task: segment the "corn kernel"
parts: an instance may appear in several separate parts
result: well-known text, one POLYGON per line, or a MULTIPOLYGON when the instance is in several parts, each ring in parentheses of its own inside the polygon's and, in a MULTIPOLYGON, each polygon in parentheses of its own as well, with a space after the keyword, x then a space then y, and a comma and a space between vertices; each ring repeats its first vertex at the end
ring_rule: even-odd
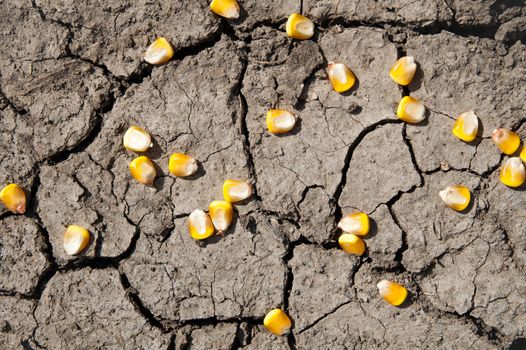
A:
POLYGON ((169 169, 170 173, 174 175, 174 176, 183 177, 189 176, 195 173, 198 169, 198 165, 196 160, 192 157, 185 154, 175 153, 171 155, 169 162, 169 169))
POLYGON ((386 280, 381 280, 377 285, 379 293, 383 298, 387 302, 392 305, 397 306, 401 305, 407 297, 408 293, 407 289, 403 286, 397 283, 386 280))
POLYGON ((362 212, 356 212, 345 215, 338 224, 338 228, 345 232, 360 236, 364 236, 367 235, 370 229, 370 223, 368 215, 362 212))
POLYGON ((270 132, 276 134, 286 133, 294 128, 296 121, 296 117, 291 113, 285 110, 281 109, 271 109, 267 112, 266 121, 267 127, 270 132))
POLYGON ((522 161, 526 163, 526 147, 523 147, 520 153, 519 157, 520 157, 522 161))
POLYGON ((244 200, 248 198, 252 195, 252 189, 251 185, 243 181, 237 180, 225 180, 223 187, 223 196, 225 200, 231 203, 238 202, 244 200))
POLYGON ((131 126, 124 135, 123 140, 123 144, 126 149, 137 152, 144 152, 153 146, 150 134, 143 129, 137 126, 131 126))
POLYGON ((291 319, 288 316, 283 310, 279 309, 273 309, 265 316, 264 321, 264 325, 268 330, 274 334, 279 335, 283 335, 289 333, 292 325, 291 319))
POLYGON ((365 250, 365 244, 363 240, 359 237, 353 234, 345 233, 339 237, 338 242, 341 248, 347 253, 356 255, 360 256, 364 254, 365 250))
POLYGON ((400 102, 397 109, 397 114, 400 119, 408 123, 419 123, 424 119, 425 115, 425 106, 418 100, 414 98, 409 96, 404 96, 400 102))
POLYGON ((174 53, 173 47, 166 38, 160 37, 153 42, 147 49, 144 57, 145 61, 151 64, 162 64, 167 62, 173 57, 174 53))
POLYGON ((453 186, 449 186, 439 192, 439 195, 446 205, 452 209, 456 211, 461 211, 465 210, 468 206, 470 202, 471 198, 470 190, 466 187, 461 185, 455 185, 453 186))
POLYGON ((77 255, 84 251, 87 247, 91 239, 89 231, 83 227, 76 225, 69 225, 64 234, 64 240, 63 244, 65 250, 68 255, 77 255))
POLYGON ((141 156, 134 159, 129 165, 131 174, 135 180, 136 179, 139 182, 146 185, 152 185, 156 176, 156 170, 154 165, 148 157, 144 156, 141 156))
POLYGON ((512 187, 517 187, 521 186, 524 182, 526 178, 526 171, 525 167, 520 158, 514 157, 507 160, 501 168, 500 177, 501 182, 507 186, 512 187))
POLYGON ((214 227, 210 218, 209 215, 202 210, 196 209, 189 215, 188 222, 188 227, 191 237, 197 240, 202 240, 207 238, 213 235, 214 231, 214 227))
POLYGON ((341 63, 337 63, 329 62, 327 71, 329 79, 334 90, 340 93, 344 92, 350 89, 354 86, 355 82, 355 77, 353 73, 345 64, 341 63))
POLYGON ((229 19, 234 19, 238 18, 240 13, 240 9, 238 4, 236 0, 213 0, 210 5, 211 10, 216 14, 222 17, 229 19))
POLYGON ((0 200, 4 205, 7 209, 16 214, 24 214, 26 209, 26 196, 24 190, 16 184, 9 184, 3 188, 0 192, 0 200))
POLYGON ((479 123, 478 122, 478 118, 475 113, 471 110, 463 113, 458 117, 453 126, 452 131, 453 135, 463 141, 468 142, 475 140, 478 132, 479 123))
POLYGON ((286 31, 289 36, 296 39, 303 40, 311 38, 314 34, 314 24, 311 20, 306 17, 296 13, 292 13, 288 18, 286 25, 286 31))
POLYGON ((393 80, 398 84, 403 86, 407 86, 412 80, 415 74, 417 66, 415 62, 414 57, 410 56, 406 56, 401 58, 394 64, 390 70, 390 75, 393 80))
POLYGON ((223 200, 217 200, 211 202, 209 206, 209 213, 213 224, 218 233, 221 234, 227 230, 231 223, 233 218, 233 209, 232 205, 228 202, 223 200))
POLYGON ((518 135, 513 131, 502 128, 498 128, 493 131, 492 136, 493 141, 502 152, 508 155, 510 155, 517 151, 520 145, 520 139, 518 135))

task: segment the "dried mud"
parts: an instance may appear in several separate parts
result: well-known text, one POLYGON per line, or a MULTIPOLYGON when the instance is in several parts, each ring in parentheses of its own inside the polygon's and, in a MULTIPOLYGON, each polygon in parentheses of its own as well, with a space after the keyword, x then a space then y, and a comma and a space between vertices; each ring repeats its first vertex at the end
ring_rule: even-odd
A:
POLYGON ((526 139, 526 7, 522 1, 399 0, 241 1, 242 16, 231 22, 211 14, 206 1, 138 1, 0 0, 0 186, 13 181, 26 188, 30 203, 25 217, 0 212, 0 344, 2 349, 430 349, 526 349, 526 200, 523 189, 512 190, 497 180, 502 157, 489 138, 493 127, 509 127, 526 139), (197 243, 187 235, 185 220, 191 211, 221 197, 221 185, 225 178, 245 178, 254 184, 255 198, 236 207, 236 220, 225 236, 197 243), (159 176, 151 188, 131 180, 127 165, 134 155, 121 147, 122 133, 132 124, 141 125, 152 133, 156 144, 147 154, 159 167, 159 176), (364 210, 374 220, 365 257, 348 256, 336 245, 338 219, 352 209, 364 210), (66 256, 61 241, 64 227, 74 222, 86 226, 94 236, 89 250, 80 258, 66 256), (357 86, 343 96, 332 91, 323 67, 332 59, 348 63, 357 77, 357 86), (452 117, 473 108, 484 125, 479 139, 470 145, 451 136, 452 117), (271 107, 286 108, 300 116, 298 126, 286 137, 267 134, 262 116, 271 107), (445 208, 436 192, 453 182, 470 186, 475 201, 465 213, 457 213, 445 208), (417 97, 429 107, 425 123, 407 126, 395 118, 396 104, 405 94, 417 97), (165 36, 175 45, 175 58, 164 66, 150 67, 141 60, 146 45, 158 36, 165 36), (314 39, 300 42, 289 39, 283 31, 288 14, 298 11, 313 19, 317 27, 314 39), (399 88, 386 74, 394 61, 405 54, 414 55, 420 67, 409 88, 399 88), (385 278, 404 282, 412 296, 400 309, 382 302, 375 284, 385 278), (199 171, 189 179, 170 177, 167 167, 168 154, 174 151, 191 153, 200 163, 199 171), (291 333, 283 338, 272 335, 261 326, 264 315, 273 307, 283 307, 295 322, 291 333))

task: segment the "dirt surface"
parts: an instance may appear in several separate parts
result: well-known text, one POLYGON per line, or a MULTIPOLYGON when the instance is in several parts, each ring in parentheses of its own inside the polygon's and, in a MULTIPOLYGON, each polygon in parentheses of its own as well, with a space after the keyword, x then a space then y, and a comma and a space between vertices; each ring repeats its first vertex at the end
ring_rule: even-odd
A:
POLYGON ((494 127, 512 128, 526 140, 526 7, 522 1, 464 0, 365 0, 241 1, 241 18, 230 22, 211 14, 207 1, 142 1, 0 0, 0 187, 12 181, 26 188, 30 203, 25 217, 0 211, 0 342, 2 349, 451 349, 526 349, 526 199, 524 189, 508 189, 497 179, 503 159, 489 137, 494 127), (185 221, 190 212, 221 198, 222 181, 228 178, 246 179, 254 184, 255 198, 236 207, 236 219, 225 235, 197 243, 188 234, 185 221), (146 128, 154 137, 154 147, 146 154, 160 167, 153 188, 140 185, 129 176, 128 164, 135 155, 122 148, 122 134, 133 124, 146 128), (345 254, 336 244, 338 220, 353 208, 367 212, 374 222, 366 241, 368 252, 361 258, 345 254), (454 117, 473 108, 482 122, 482 137, 472 144, 462 143, 450 134, 454 117), (76 222, 92 232, 92 245, 82 257, 67 256, 61 244, 65 226, 76 222), (326 79, 325 66, 332 60, 346 62, 357 76, 357 85, 349 93, 336 94, 326 79), (437 191, 456 182, 470 187, 475 200, 465 213, 457 213, 443 206, 437 191), (300 117, 294 131, 282 137, 268 134, 263 117, 270 107, 286 108, 300 117), (396 119, 395 108, 402 95, 420 98, 428 109, 425 123, 411 127, 396 119), (158 36, 166 36, 175 47, 175 58, 164 66, 152 67, 141 61, 146 46, 158 36), (317 30, 312 40, 299 42, 287 38, 284 29, 288 14, 299 11, 313 19, 317 30), (416 77, 408 88, 401 89, 387 76, 391 64, 408 53, 419 63, 416 77), (399 309, 386 304, 377 293, 376 282, 390 278, 406 285, 411 299, 399 309), (187 179, 170 177, 167 167, 170 152, 189 153, 199 161, 199 172, 187 179), (280 338, 262 327, 264 315, 274 307, 283 307, 295 322, 291 333, 280 338))

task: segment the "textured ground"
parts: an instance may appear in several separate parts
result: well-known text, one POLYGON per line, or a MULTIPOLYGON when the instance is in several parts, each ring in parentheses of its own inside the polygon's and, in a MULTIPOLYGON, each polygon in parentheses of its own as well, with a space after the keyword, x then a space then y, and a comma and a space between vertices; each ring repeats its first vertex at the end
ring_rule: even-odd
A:
POLYGON ((27 215, 0 214, 0 343, 3 349, 403 349, 525 349, 526 345, 526 192, 507 188, 498 182, 498 169, 503 159, 488 137, 495 126, 510 127, 526 138, 526 8, 522 0, 389 0, 319 0, 242 1, 243 16, 232 23, 211 15, 206 1, 0 0, 0 185, 14 181, 26 187, 31 201, 27 215), (189 212, 221 197, 222 180, 230 177, 251 179, 257 192, 253 201, 237 207, 238 218, 226 236, 198 244, 189 237, 184 223, 189 212), (163 170, 152 189, 132 181, 127 166, 133 155, 121 148, 122 133, 132 124, 142 125, 154 135, 156 145, 148 154, 163 170), (344 254, 335 243, 335 222, 351 208, 364 210, 374 219, 374 230, 367 239, 368 255, 358 258, 344 254), (73 259, 64 254, 61 243, 64 226, 76 222, 94 232, 94 243, 84 257, 73 259), (470 146, 451 136, 452 117, 473 107, 483 123, 483 138, 470 146), (276 138, 265 131, 263 114, 275 105, 298 113, 301 121, 292 134, 276 138), (332 92, 323 69, 331 59, 348 63, 359 80, 353 92, 341 95, 332 92), (474 205, 463 215, 445 208, 436 192, 451 183, 463 183, 473 189, 474 205), (395 119, 396 102, 406 93, 421 99, 430 111, 424 125, 408 126, 395 119), (169 64, 153 68, 140 61, 146 45, 162 34, 174 44, 177 54, 169 64), (174 151, 189 152, 202 163, 199 172, 188 181, 167 176, 167 156, 174 151), (394 308, 379 299, 375 285, 383 277, 403 282, 413 295, 405 308, 394 308), (314 19, 318 30, 313 40, 300 42, 287 39, 283 25, 291 12, 301 12, 314 19), (395 60, 406 53, 415 56, 420 68, 409 89, 399 89, 386 73, 395 60), (295 322, 289 337, 275 337, 261 327, 264 314, 273 307, 284 307, 295 322))

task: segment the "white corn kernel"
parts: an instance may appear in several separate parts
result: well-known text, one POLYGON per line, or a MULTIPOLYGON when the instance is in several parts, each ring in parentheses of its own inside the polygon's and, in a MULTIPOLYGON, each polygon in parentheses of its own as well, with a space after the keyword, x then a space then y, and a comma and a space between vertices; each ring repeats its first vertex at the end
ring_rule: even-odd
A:
POLYGON ((137 126, 131 126, 124 135, 123 140, 123 144, 126 149, 131 150, 137 152, 144 152, 153 146, 151 137, 149 133, 143 129, 137 126))

